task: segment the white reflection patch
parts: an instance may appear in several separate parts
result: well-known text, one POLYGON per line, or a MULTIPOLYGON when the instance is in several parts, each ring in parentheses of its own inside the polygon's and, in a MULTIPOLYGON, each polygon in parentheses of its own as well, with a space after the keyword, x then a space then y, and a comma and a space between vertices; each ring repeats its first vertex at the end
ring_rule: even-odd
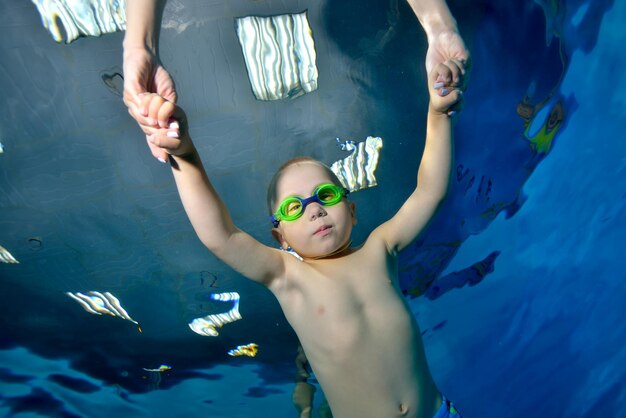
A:
POLYGON ((50 33, 56 42, 63 42, 63 36, 57 22, 61 23, 66 35, 66 44, 70 43, 81 36, 99 36, 103 34, 124 30, 126 26, 126 18, 125 14, 126 0, 32 0, 39 12, 43 25, 50 33))
POLYGON ((375 175, 375 171, 378 164, 379 154, 383 144, 382 138, 369 136, 364 142, 356 143, 348 140, 342 143, 337 137, 337 141, 342 150, 352 152, 349 156, 332 164, 330 168, 337 176, 344 186, 352 192, 376 186, 377 182, 375 175))
POLYGON ((1 246, 0 247, 0 262, 6 263, 9 264, 17 264, 19 263, 12 255, 8 250, 1 246))
POLYGON ((96 291, 89 291, 88 295, 78 292, 66 292, 67 295, 78 302, 83 309, 90 313, 98 315, 105 314, 118 317, 138 325, 138 322, 131 318, 126 311, 121 305, 120 301, 114 296, 108 292, 101 293, 96 291))
POLYGON ((188 324, 191 329, 199 335, 208 336, 217 336, 218 332, 216 328, 220 328, 225 324, 233 322, 242 318, 239 312, 239 305, 240 295, 236 292, 227 292, 229 293, 211 294, 210 299, 225 302, 233 301, 233 307, 228 312, 217 314, 213 314, 198 318, 195 319, 188 324))
POLYGON ((316 54, 312 32, 305 12, 297 14, 289 14, 266 17, 250 16, 236 19, 236 30, 242 49, 253 92, 257 100, 276 100, 288 98, 294 98, 317 89, 318 71, 316 65, 316 54))

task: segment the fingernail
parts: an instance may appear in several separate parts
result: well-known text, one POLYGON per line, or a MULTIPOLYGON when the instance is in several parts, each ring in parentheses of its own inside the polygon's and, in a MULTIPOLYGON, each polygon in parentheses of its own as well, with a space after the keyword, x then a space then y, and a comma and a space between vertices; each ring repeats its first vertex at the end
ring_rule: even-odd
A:
POLYGON ((166 135, 169 137, 174 138, 178 138, 179 136, 177 132, 175 131, 168 131, 166 135))
POLYGON ((158 160, 159 162, 160 160, 160 162, 165 164, 166 162, 164 159, 159 157, 158 160))
POLYGON ((455 111, 449 111, 448 114, 449 117, 451 117, 455 116, 457 112, 455 111))
POLYGON ((444 86, 444 83, 442 82, 438 82, 434 83, 433 87, 436 89, 438 89, 444 86))
POLYGON ((178 129, 179 127, 179 126, 178 122, 174 121, 170 123, 169 126, 170 129, 178 129))
POLYGON ((443 95, 447 95, 449 92, 449 90, 445 88, 444 88, 439 92, 443 95))

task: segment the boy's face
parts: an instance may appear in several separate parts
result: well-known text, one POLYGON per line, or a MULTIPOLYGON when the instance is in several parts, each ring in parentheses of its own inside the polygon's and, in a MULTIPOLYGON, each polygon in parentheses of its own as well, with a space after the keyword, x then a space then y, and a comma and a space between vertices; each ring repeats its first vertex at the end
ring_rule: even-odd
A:
MULTIPOLYGON (((344 198, 338 204, 331 206, 324 206, 314 201, 307 205, 301 217, 293 221, 280 221, 278 228, 273 229, 272 234, 276 238, 283 248, 291 247, 296 253, 305 258, 323 257, 336 251, 347 244, 350 238, 352 227, 356 222, 353 202, 349 202, 344 198)), ((309 197, 318 186, 324 183, 334 183, 323 167, 312 162, 302 162, 290 166, 285 169, 277 185, 277 202, 282 202, 286 197, 293 196, 309 197)))

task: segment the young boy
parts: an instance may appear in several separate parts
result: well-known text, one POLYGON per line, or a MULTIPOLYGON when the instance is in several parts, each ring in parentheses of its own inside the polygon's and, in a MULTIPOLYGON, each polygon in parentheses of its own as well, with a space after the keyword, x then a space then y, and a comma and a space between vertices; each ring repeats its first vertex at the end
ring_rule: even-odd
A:
POLYGON ((429 371, 419 330, 398 288, 397 275, 397 256, 425 227, 446 195, 452 163, 452 122, 448 112, 460 105, 461 93, 457 88, 464 74, 463 63, 454 59, 436 66, 429 76, 430 99, 425 147, 419 170, 417 187, 395 215, 373 231, 360 247, 352 247, 350 236, 356 222, 355 205, 346 198, 346 192, 330 169, 314 159, 298 158, 284 164, 273 179, 268 192, 268 203, 274 226, 271 233, 283 249, 292 248, 300 257, 262 244, 235 226, 228 211, 210 182, 188 133, 186 118, 182 110, 154 94, 144 94, 139 111, 153 118, 172 117, 169 130, 142 126, 151 143, 167 151, 184 208, 199 238, 210 251, 241 274, 268 287, 276 297, 300 341, 316 377, 323 389, 335 418, 445 417, 458 415, 452 404, 440 395, 429 371))

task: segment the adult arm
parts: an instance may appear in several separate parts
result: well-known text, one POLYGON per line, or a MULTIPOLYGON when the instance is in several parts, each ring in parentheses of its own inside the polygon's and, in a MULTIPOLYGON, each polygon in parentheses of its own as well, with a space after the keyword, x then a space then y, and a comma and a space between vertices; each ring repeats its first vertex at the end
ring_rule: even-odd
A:
MULTIPOLYGON (((126 6, 126 21, 127 28, 123 44, 124 54, 124 101, 132 117, 141 125, 166 127, 169 121, 149 116, 147 108, 141 108, 141 94, 148 93, 156 93, 173 103, 177 100, 175 85, 170 75, 161 63, 159 56, 159 39, 161 22, 165 0, 128 0, 126 6)), ((165 162, 169 156, 163 151, 149 144, 152 154, 161 161, 165 162)))
MULTIPOLYGON (((407 0, 417 17, 427 36, 429 47, 426 56, 425 64, 427 72, 429 74, 436 65, 444 62, 450 59, 455 59, 461 62, 463 65, 462 71, 464 75, 471 67, 471 56, 458 30, 457 22, 450 11, 445 0, 407 0)), ((464 90, 469 77, 465 76, 462 80, 465 84, 460 86, 464 90)))

